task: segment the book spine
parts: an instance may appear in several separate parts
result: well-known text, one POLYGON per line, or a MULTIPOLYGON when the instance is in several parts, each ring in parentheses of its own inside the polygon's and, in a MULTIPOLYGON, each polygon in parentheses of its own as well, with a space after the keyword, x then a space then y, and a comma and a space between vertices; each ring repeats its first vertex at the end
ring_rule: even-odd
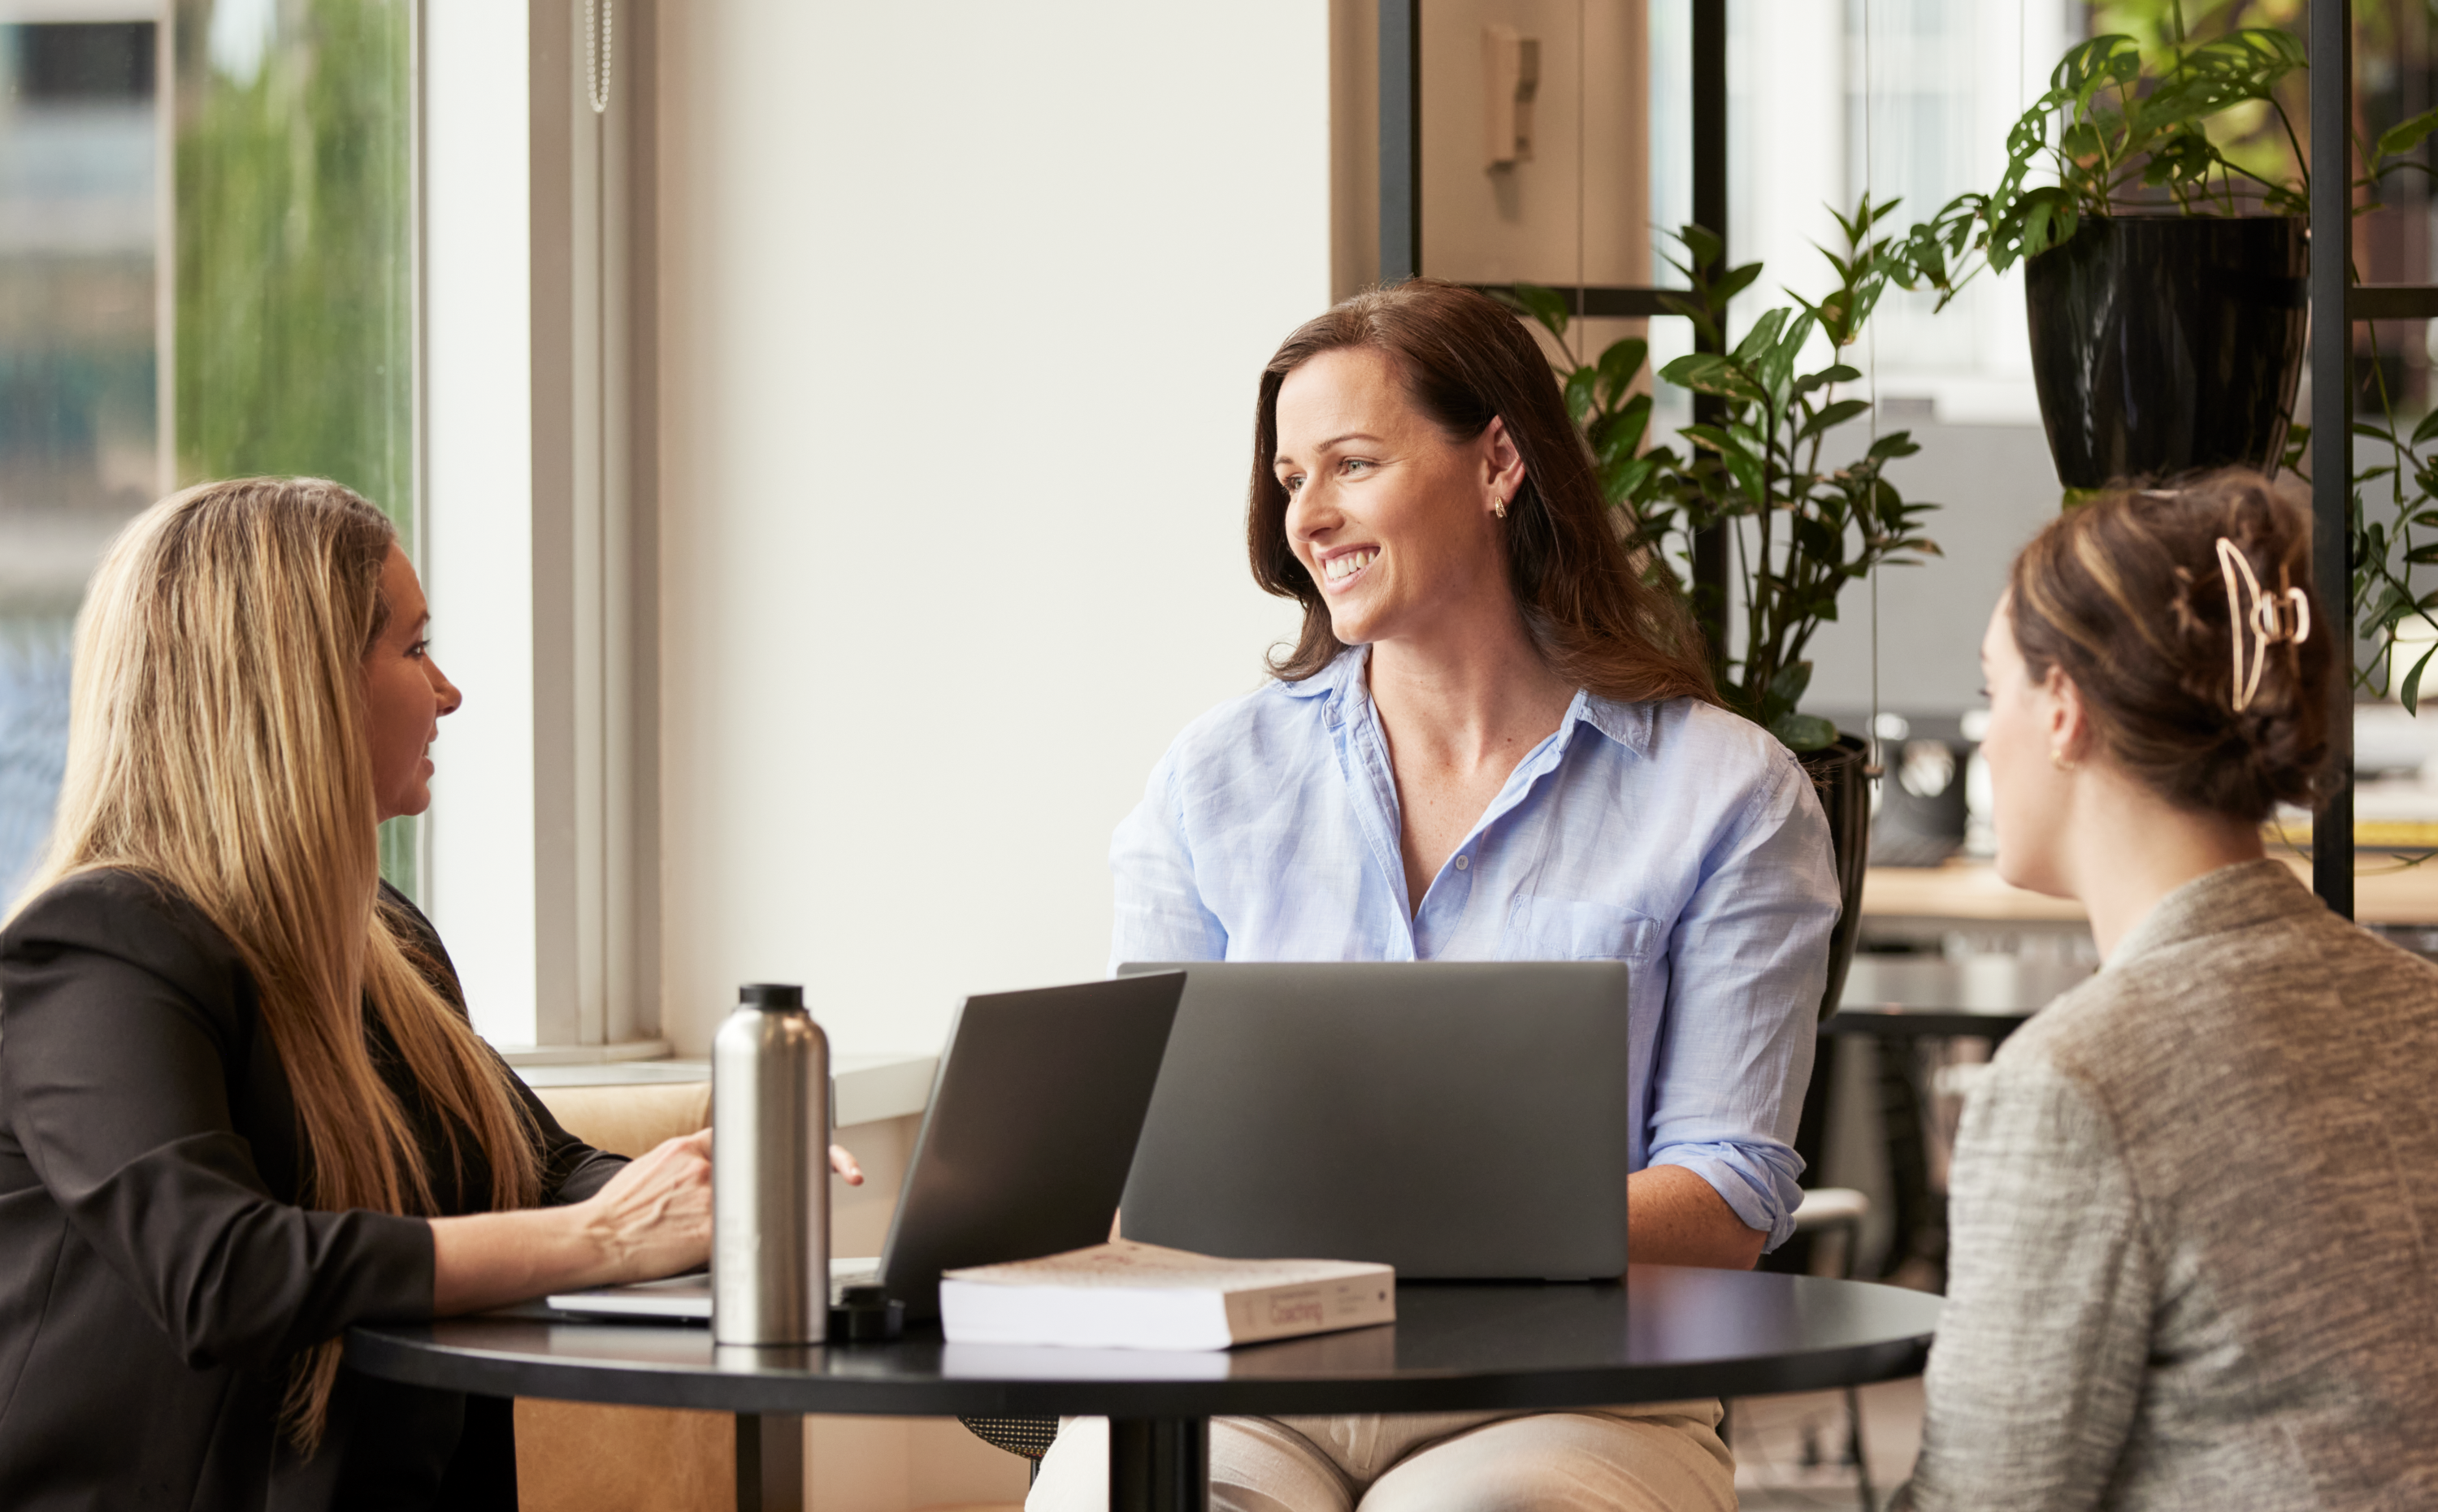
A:
POLYGON ((1232 1344, 1241 1345, 1395 1321, 1394 1276, 1385 1273, 1379 1275, 1343 1277, 1328 1281, 1232 1291, 1226 1293, 1228 1326, 1232 1344))

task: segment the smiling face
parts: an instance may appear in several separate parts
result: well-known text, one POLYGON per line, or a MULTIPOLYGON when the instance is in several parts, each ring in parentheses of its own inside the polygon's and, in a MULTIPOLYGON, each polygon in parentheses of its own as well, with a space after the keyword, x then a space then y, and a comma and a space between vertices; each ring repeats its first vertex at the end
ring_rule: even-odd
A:
POLYGON ((2076 759, 2078 720, 2061 673, 2053 668, 2047 680, 2034 681, 2014 637, 2010 615, 2010 599, 2002 597, 1985 634, 1981 660, 1990 708, 1988 724, 1979 748, 1990 777, 1996 846, 1995 869, 2003 879, 2018 888, 2062 896, 2070 890, 2060 864, 2060 845, 2072 796, 2073 769, 2058 763, 2076 759))
POLYGON ((457 710, 463 698, 429 657, 426 640, 430 613, 415 570, 403 552, 393 545, 384 563, 380 590, 389 614, 385 624, 365 656, 364 666, 373 783, 380 819, 423 813, 430 803, 429 782, 434 769, 427 748, 437 733, 437 719, 457 710))
POLYGON ((1390 358, 1359 346, 1323 352, 1286 376, 1277 396, 1275 472, 1288 497, 1284 528, 1296 555, 1321 589, 1337 641, 1352 646, 1433 634, 1461 624, 1470 612, 1513 613, 1493 500, 1510 501, 1524 480, 1524 468, 1499 420, 1472 441, 1453 441, 1413 403, 1390 358))

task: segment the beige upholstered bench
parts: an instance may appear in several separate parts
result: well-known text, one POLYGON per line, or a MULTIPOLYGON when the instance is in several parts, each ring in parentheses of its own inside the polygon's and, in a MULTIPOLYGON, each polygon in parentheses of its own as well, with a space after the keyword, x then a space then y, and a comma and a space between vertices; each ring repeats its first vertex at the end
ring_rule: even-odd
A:
MULTIPOLYGON (((734 1428, 728 1414, 521 1399, 515 1405, 521 1504, 528 1512, 726 1512, 734 1505, 734 1428)), ((809 1418, 809 1512, 1018 1512, 1026 1478, 1022 1461, 972 1438, 954 1419, 809 1418)), ((601 1149, 632 1155, 708 1124, 710 1106, 707 1081, 536 1088, 539 1095, 568 1130, 601 1149)), ((876 1253, 912 1135, 913 1118, 893 1116, 895 1122, 867 1122, 840 1134, 876 1180, 833 1211, 847 1254, 876 1253)))
MULTIPOLYGON (((520 1500, 523 1512, 609 1512, 627 1508, 667 1512, 726 1512, 734 1505, 734 1431, 733 1417, 721 1413, 610 1406, 520 1398, 515 1405, 520 1500)), ((627 1155, 639 1155, 663 1140, 700 1129, 710 1121, 710 1088, 708 1082, 539 1088, 538 1094, 566 1129, 598 1148, 627 1155)))

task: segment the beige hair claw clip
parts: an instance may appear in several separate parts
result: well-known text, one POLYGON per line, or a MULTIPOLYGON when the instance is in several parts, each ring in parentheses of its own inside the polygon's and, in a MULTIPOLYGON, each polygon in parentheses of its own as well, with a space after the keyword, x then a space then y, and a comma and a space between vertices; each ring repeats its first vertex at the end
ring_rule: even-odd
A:
MULTIPOLYGON (((2258 689, 2269 647, 2281 642, 2304 643, 2311 630, 2308 601, 2302 589, 2285 585, 2274 594, 2263 590, 2245 554, 2229 537, 2219 536, 2216 544, 2229 603, 2233 673, 2233 710, 2243 712, 2258 689), (2245 643, 2248 630, 2253 643, 2248 656, 2245 643), (2292 611, 2290 628, 2286 609, 2290 601, 2292 611), (2238 590, 2237 575, 2249 596, 2238 590)), ((2286 577, 2281 568, 2281 586, 2286 577)))

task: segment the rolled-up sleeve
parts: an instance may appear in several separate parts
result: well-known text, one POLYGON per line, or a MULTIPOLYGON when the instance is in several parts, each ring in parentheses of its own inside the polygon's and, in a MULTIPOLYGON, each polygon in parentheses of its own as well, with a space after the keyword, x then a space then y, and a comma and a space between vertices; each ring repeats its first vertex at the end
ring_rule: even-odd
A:
POLYGON ((1705 1179, 1746 1227, 1764 1233, 1772 1249, 1791 1235, 1803 1164, 1792 1146, 1813 1058, 1831 936, 1841 906, 1828 823, 1806 775, 1786 759, 1706 853, 1699 884, 1670 936, 1667 1011, 1653 1067, 1648 1164, 1682 1166, 1705 1179))
POLYGON ((154 928, 151 920, 46 932, 39 903, 12 925, 0 969, 6 1036, 0 1038, 0 1108, 27 1162, 71 1227, 121 1279, 186 1363, 200 1367, 227 1363, 274 1371, 297 1351, 361 1321, 430 1316, 434 1257, 430 1228, 422 1220, 367 1211, 322 1212, 284 1203, 270 1194, 232 1117, 227 1092, 234 1026, 175 982, 110 948, 114 930, 154 928))
POLYGON ((1205 905, 1196 885, 1177 781, 1178 750, 1173 747, 1151 773, 1142 800, 1118 827, 1111 842, 1110 862, 1114 881, 1115 914, 1110 968, 1131 961, 1162 962, 1225 959, 1228 948, 1227 930, 1205 905))

